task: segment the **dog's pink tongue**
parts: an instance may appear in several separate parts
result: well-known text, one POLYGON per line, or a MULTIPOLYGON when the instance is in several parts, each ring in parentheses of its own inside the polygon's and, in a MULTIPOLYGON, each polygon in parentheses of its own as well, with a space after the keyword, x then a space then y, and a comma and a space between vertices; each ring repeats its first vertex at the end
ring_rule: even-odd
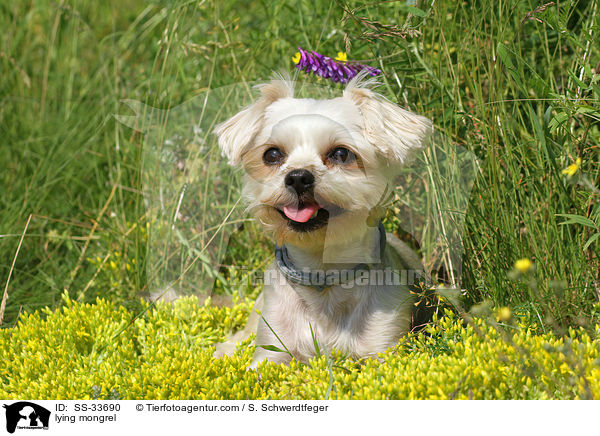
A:
POLYGON ((291 206, 285 206, 283 210, 284 214, 290 219, 294 221, 304 223, 308 221, 316 210, 318 210, 319 206, 315 204, 310 204, 312 205, 307 205, 301 209, 291 206))

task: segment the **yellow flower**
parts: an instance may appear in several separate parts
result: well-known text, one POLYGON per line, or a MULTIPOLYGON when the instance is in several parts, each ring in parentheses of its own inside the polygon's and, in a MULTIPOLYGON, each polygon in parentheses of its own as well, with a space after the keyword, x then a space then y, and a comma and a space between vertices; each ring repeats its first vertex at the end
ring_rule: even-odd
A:
POLYGON ((297 52, 292 58, 293 62, 296 64, 298 64, 300 62, 301 56, 300 52, 297 52))
POLYGON ((581 164, 581 158, 577 158, 575 163, 568 166, 566 169, 562 170, 562 174, 568 176, 569 178, 576 174, 576 173, 579 169, 581 164))
POLYGON ((497 310, 496 315, 497 320, 500 321, 505 322, 509 321, 512 315, 511 311, 509 307, 502 307, 497 310))
POLYGON ((515 269, 519 271, 524 274, 530 271, 533 265, 533 264, 530 259, 524 258, 516 261, 514 265, 515 269))
POLYGON ((347 54, 344 52, 338 52, 338 54, 335 60, 340 61, 347 61, 347 54))

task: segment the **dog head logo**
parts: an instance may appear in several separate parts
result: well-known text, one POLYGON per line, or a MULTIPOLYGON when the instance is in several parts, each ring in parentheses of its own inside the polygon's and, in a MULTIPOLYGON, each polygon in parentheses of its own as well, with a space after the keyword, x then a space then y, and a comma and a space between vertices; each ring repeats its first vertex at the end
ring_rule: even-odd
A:
POLYGON ((434 129, 428 119, 403 109, 376 93, 375 84, 366 79, 347 86, 343 89, 300 82, 283 75, 252 87, 246 82, 208 90, 171 109, 157 109, 132 100, 123 100, 128 114, 114 115, 118 121, 144 135, 142 179, 148 230, 147 266, 151 293, 162 296, 167 290, 190 289, 211 289, 225 259, 230 239, 249 221, 254 221, 279 245, 322 247, 322 261, 352 265, 378 262, 380 250, 363 250, 362 234, 377 242, 379 219, 390 215, 406 235, 415 238, 430 271, 448 271, 448 287, 460 290, 462 230, 476 169, 481 167, 475 155, 434 129), (358 241, 355 249, 337 249, 349 241, 358 241))
POLYGON ((19 428, 34 429, 48 429, 50 416, 51 412, 43 407, 31 402, 21 401, 23 402, 17 402, 10 405, 2 405, 6 410, 6 428, 9 433, 14 433, 17 427, 19 428))

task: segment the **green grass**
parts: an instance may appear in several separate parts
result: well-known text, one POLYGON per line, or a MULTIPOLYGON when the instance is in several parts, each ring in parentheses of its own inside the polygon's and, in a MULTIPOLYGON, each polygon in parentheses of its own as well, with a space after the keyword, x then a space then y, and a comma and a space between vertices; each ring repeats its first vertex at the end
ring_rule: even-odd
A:
MULTIPOLYGON (((345 33, 351 43, 349 58, 363 60, 384 70, 384 95, 430 118, 451 143, 473 152, 481 162, 465 219, 461 307, 485 302, 528 312, 547 327, 562 333, 567 326, 588 325, 600 293, 599 260, 600 205, 598 192, 600 95, 598 35, 600 20, 599 1, 562 2, 530 15, 539 4, 532 1, 491 1, 418 3, 419 9, 409 8, 403 2, 363 3, 259 1, 138 1, 100 2, 35 0, 0 5, 0 72, 0 284, 5 284, 26 222, 32 215, 8 285, 8 298, 3 327, 12 326, 21 311, 58 306, 64 289, 73 298, 92 302, 99 295, 141 311, 139 298, 154 288, 159 271, 170 272, 159 283, 169 283, 188 271, 173 272, 179 258, 201 263, 208 240, 203 236, 191 241, 157 225, 146 211, 144 199, 149 184, 141 168, 145 155, 143 134, 115 120, 114 114, 133 115, 122 99, 136 100, 161 109, 176 108, 209 90, 267 79, 273 70, 292 69, 291 57, 298 45, 333 55, 346 48, 345 33), (525 277, 510 274, 516 259, 532 258, 536 269, 525 277), (146 252, 148 239, 173 241, 174 250, 146 252), (581 169, 571 179, 560 172, 581 157, 581 169), (343 5, 353 15, 344 20, 343 5)), ((272 251, 251 223, 246 223, 223 263, 258 271, 272 251)), ((203 262, 210 277, 225 276, 217 285, 217 293, 256 293, 238 273, 203 262)), ((190 206, 183 229, 192 233, 199 216, 211 216, 215 205, 206 185, 192 185, 203 201, 190 206)), ((172 176, 173 187, 200 180, 188 174, 172 176)), ((199 157, 185 140, 180 149, 187 158, 199 157)), ((213 151, 208 159, 215 168, 225 165, 213 151)), ((187 291, 205 295, 211 290, 201 286, 187 291)), ((390 214, 387 225, 397 228, 401 224, 390 214)), ((194 282, 189 276, 180 285, 194 282)))

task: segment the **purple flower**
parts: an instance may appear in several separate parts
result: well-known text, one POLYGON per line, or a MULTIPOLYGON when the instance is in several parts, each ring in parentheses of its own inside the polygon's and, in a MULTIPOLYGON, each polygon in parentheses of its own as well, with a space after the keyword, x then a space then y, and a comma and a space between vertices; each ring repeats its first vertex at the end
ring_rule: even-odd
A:
POLYGON ((346 61, 346 54, 341 51, 335 59, 325 56, 313 51, 310 52, 298 47, 299 51, 292 59, 298 69, 302 70, 307 73, 311 73, 333 81, 333 82, 346 83, 358 74, 361 70, 366 69, 369 75, 374 76, 381 74, 381 70, 355 62, 346 61))

